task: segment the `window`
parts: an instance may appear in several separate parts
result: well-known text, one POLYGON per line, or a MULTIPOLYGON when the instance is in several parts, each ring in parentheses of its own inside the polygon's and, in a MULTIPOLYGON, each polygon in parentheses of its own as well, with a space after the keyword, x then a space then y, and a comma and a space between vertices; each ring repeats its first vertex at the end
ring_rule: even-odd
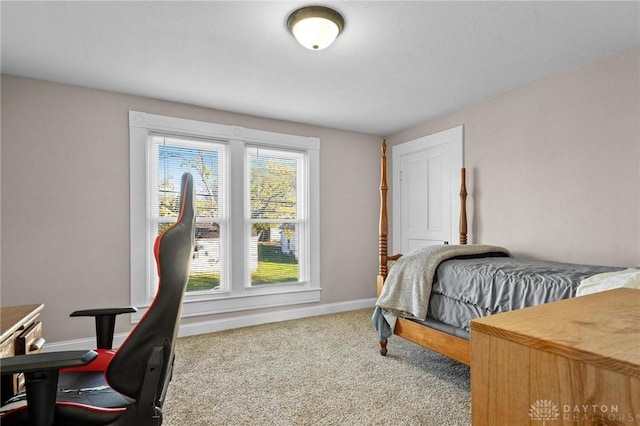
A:
POLYGON ((140 317, 151 300, 157 287, 153 246, 156 236, 176 219, 179 181, 182 173, 188 171, 194 176, 196 195, 196 242, 182 316, 191 316, 319 301, 319 250, 318 191, 319 139, 296 136, 155 115, 131 111, 129 119, 130 131, 131 207, 131 302, 140 308, 134 320, 140 317))
MULTIPOLYGON (((228 289, 228 275, 224 254, 221 248, 228 239, 226 183, 228 179, 225 170, 226 151, 224 142, 211 139, 198 139, 151 133, 148 138, 149 165, 148 196, 150 200, 149 234, 152 241, 175 221, 179 212, 179 192, 180 178, 184 172, 190 172, 194 177, 196 196, 196 241, 186 293, 228 289)), ((153 273, 154 264, 149 275, 154 278, 153 291, 157 283, 157 277, 153 273)))
POLYGON ((252 260, 256 259, 257 263, 251 263, 251 286, 274 283, 299 282, 305 280, 304 267, 307 263, 304 250, 301 254, 299 247, 301 243, 306 247, 304 227, 306 214, 304 207, 304 192, 301 187, 304 180, 303 154, 278 150, 251 147, 247 149, 247 168, 249 175, 247 192, 249 199, 248 220, 246 224, 247 231, 250 235, 252 260))

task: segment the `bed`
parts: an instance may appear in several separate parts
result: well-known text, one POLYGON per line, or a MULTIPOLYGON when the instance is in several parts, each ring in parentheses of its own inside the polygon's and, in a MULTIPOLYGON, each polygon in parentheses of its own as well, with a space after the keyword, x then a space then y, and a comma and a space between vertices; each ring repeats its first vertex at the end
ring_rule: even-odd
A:
POLYGON ((377 281, 378 298, 372 320, 378 333, 382 355, 387 355, 387 338, 394 334, 467 365, 470 363, 469 324, 471 319, 575 296, 580 283, 587 278, 607 273, 617 273, 625 268, 574 264, 514 258, 506 248, 487 245, 467 245, 467 227, 465 169, 461 170, 460 211, 460 244, 425 247, 403 255, 388 256, 387 245, 388 230, 386 162, 386 142, 382 141, 381 168, 379 240, 379 267, 377 281))

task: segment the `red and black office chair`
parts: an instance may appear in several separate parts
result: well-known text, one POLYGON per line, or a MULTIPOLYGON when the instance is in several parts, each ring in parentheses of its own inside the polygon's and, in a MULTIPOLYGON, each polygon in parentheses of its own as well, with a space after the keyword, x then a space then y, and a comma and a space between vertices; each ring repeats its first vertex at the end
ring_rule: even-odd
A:
POLYGON ((153 301, 142 318, 117 350, 111 350, 115 317, 118 313, 132 312, 133 308, 88 310, 75 312, 72 316, 95 316, 98 335, 98 349, 94 351, 57 352, 18 356, 2 359, 1 374, 26 373, 26 396, 19 396, 2 407, 0 421, 3 426, 20 425, 62 425, 66 426, 115 425, 133 426, 160 425, 162 421, 162 407, 172 372, 175 343, 178 331, 180 315, 193 252, 195 224, 195 202, 192 176, 186 172, 182 177, 179 215, 177 223, 156 238, 155 253, 159 278, 158 290, 153 301))

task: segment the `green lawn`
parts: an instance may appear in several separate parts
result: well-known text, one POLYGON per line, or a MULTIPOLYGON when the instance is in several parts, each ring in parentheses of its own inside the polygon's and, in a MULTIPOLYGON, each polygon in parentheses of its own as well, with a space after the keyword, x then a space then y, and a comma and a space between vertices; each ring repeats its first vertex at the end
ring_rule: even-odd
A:
MULTIPOLYGON (((278 245, 260 243, 258 246, 258 269, 252 272, 252 285, 292 282, 298 281, 298 263, 294 256, 287 254, 281 252, 278 245)), ((194 273, 190 275, 187 287, 187 291, 198 291, 209 290, 219 286, 220 278, 218 273, 194 273)))
POLYGON ((187 286, 187 291, 197 291, 210 290, 218 286, 220 280, 219 273, 193 273, 189 275, 189 280, 187 286))

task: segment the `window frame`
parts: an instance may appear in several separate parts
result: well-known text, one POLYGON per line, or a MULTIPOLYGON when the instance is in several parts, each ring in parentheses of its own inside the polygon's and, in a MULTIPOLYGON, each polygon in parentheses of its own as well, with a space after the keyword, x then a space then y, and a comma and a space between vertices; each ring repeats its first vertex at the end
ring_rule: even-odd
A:
POLYGON ((319 179, 319 158, 320 142, 319 138, 292 135, 133 111, 129 111, 130 155, 130 290, 131 304, 138 308, 138 312, 131 316, 132 322, 137 322, 144 314, 152 299, 153 293, 152 267, 155 263, 149 225, 149 189, 148 172, 149 164, 148 141, 151 134, 168 134, 179 137, 212 139, 227 142, 228 195, 228 240, 221 250, 227 248, 227 259, 244 259, 229 263, 227 270, 229 274, 229 291, 186 294, 181 317, 189 317, 316 302, 320 302, 319 179), (250 261, 248 257, 247 223, 250 219, 246 205, 247 174, 245 168, 247 161, 247 147, 257 147, 272 149, 292 150, 304 153, 306 178, 304 182, 307 236, 306 248, 308 281, 273 285, 247 286, 251 279, 247 275, 249 268, 244 265, 250 261))

